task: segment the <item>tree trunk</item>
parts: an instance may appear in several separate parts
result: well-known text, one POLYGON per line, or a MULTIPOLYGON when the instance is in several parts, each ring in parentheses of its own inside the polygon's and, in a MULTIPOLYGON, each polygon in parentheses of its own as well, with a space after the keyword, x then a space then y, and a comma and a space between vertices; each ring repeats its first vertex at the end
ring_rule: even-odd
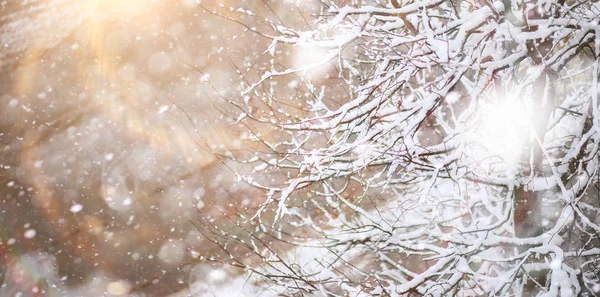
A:
MULTIPOLYGON (((552 110, 552 103, 554 99, 557 76, 552 70, 546 69, 535 84, 534 95, 538 97, 534 99, 534 114, 532 115, 533 129, 528 145, 526 147, 530 148, 527 153, 523 155, 523 176, 533 178, 547 175, 547 170, 543 163, 544 157, 542 146, 544 141, 544 137, 552 110)), ((527 183, 523 182, 517 189, 515 193, 514 206, 514 219, 515 235, 520 238, 534 237, 539 235, 543 232, 541 224, 542 214, 542 199, 543 193, 528 189, 527 183)))
MULTIPOLYGON (((543 177, 549 174, 544 162, 543 144, 549 121, 553 108, 556 91, 557 75, 551 68, 545 68, 540 76, 533 84, 531 114, 532 128, 531 135, 525 147, 530 149, 522 157, 522 164, 523 168, 522 175, 524 179, 515 191, 513 204, 514 214, 514 224, 515 236, 519 238, 526 238, 539 236, 544 232, 542 222, 543 218, 542 203, 544 192, 529 188, 528 185, 537 177, 543 177)), ((543 64, 544 57, 551 49, 553 43, 549 40, 528 43, 530 57, 535 67, 543 64)), ((522 296, 535 296, 540 290, 538 284, 544 286, 546 279, 546 272, 543 271, 528 275, 522 296)), ((525 252, 531 246, 519 246, 519 253, 525 252)), ((529 263, 535 260, 530 256, 529 263)))

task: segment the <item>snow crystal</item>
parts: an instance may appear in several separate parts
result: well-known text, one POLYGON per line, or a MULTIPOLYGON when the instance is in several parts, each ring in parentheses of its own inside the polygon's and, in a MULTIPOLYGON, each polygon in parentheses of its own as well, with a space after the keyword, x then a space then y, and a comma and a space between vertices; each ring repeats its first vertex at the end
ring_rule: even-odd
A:
POLYGON ((84 207, 80 204, 75 204, 71 206, 70 210, 71 211, 69 212, 76 213, 80 212, 83 208, 84 207))
POLYGON ((30 239, 34 238, 36 235, 36 230, 32 229, 29 229, 24 232, 24 234, 25 238, 30 239))
POLYGON ((207 281, 210 283, 222 282, 223 281, 227 278, 227 275, 225 271, 221 269, 215 269, 210 272, 207 277, 207 281))
POLYGON ((162 114, 169 110, 169 106, 167 105, 163 105, 163 107, 162 105, 158 111, 158 114, 162 114))
POLYGON ((109 294, 117 296, 124 295, 129 293, 131 289, 131 285, 127 282, 122 280, 118 281, 111 282, 106 285, 106 289, 109 294))
POLYGON ((132 260, 136 261, 140 259, 140 254, 136 252, 134 254, 133 252, 131 256, 132 260))
POLYGON ((193 194, 193 198, 197 200, 202 199, 206 192, 204 188, 203 187, 199 187, 199 188, 195 190, 193 194))
POLYGON ((290 81, 287 85, 288 87, 293 89, 297 88, 299 84, 298 80, 294 80, 290 81))
POLYGON ((182 3, 185 8, 196 8, 200 1, 190 0, 182 0, 182 3))

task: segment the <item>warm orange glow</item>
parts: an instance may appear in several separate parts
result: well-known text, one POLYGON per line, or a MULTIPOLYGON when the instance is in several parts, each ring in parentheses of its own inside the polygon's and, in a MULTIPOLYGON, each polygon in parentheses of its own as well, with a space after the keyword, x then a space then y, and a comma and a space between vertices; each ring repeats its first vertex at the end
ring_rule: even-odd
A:
POLYGON ((90 12, 97 15, 102 14, 116 18, 125 17, 134 17, 148 12, 152 6, 156 4, 156 1, 146 0, 84 0, 84 4, 90 12))

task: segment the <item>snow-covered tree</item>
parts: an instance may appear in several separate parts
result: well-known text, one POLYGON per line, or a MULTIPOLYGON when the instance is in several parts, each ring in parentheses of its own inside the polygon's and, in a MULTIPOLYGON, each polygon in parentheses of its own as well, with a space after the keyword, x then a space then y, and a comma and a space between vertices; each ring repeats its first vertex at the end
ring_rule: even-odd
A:
POLYGON ((276 292, 288 296, 421 296, 595 296, 600 295, 600 217, 599 164, 600 126, 598 77, 600 73, 600 4, 595 1, 494 0, 400 0, 345 1, 323 0, 313 13, 300 21, 274 16, 264 17, 243 8, 205 8, 243 25, 247 34, 268 39, 261 62, 249 63, 250 58, 237 64, 243 89, 239 100, 230 100, 240 111, 235 117, 237 125, 245 127, 250 150, 226 155, 252 168, 251 172, 239 170, 239 179, 263 191, 266 199, 254 208, 243 208, 229 230, 206 222, 201 229, 230 256, 221 260, 246 269, 276 292))

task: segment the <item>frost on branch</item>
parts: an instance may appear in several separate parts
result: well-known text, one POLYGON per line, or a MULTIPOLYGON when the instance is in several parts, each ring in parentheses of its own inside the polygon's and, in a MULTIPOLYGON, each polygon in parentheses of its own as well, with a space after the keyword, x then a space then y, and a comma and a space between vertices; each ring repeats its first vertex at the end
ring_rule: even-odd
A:
MULTIPOLYGON (((240 111, 236 123, 245 129, 250 150, 232 156, 243 164, 239 179, 264 191, 265 200, 251 214, 235 220, 248 238, 237 242, 250 251, 246 259, 259 258, 261 263, 237 258, 239 266, 254 272, 260 281, 278 285, 271 288, 284 296, 309 292, 333 296, 461 295, 538 296, 594 296, 600 293, 600 216, 598 147, 600 143, 598 101, 600 5, 589 1, 367 1, 361 5, 350 1, 324 1, 321 11, 307 18, 314 23, 290 26, 274 15, 261 20, 264 30, 248 26, 246 31, 266 39, 264 62, 239 69, 243 90, 239 99, 230 101, 240 111)), ((232 241, 224 235, 218 240, 232 241)), ((242 22, 229 14, 225 17, 242 22)))

